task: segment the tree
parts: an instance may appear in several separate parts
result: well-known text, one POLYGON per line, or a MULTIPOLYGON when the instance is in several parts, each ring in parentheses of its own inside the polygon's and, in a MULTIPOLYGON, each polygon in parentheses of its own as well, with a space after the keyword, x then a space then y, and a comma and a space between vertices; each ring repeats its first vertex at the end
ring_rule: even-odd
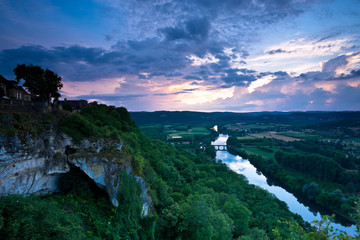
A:
POLYGON ((28 67, 24 64, 18 66, 13 70, 16 76, 17 83, 22 79, 25 81, 23 85, 25 87, 34 95, 39 97, 42 101, 47 102, 53 98, 57 99, 60 97, 60 93, 58 92, 63 86, 61 82, 61 78, 55 73, 48 69, 44 70, 39 66, 34 66, 30 64, 28 67))
POLYGON ((314 199, 318 193, 319 191, 319 187, 317 183, 313 182, 312 182, 308 184, 305 184, 302 189, 303 193, 307 194, 308 199, 314 199))
POLYGON ((231 230, 233 222, 228 216, 227 214, 220 211, 214 203, 214 200, 211 195, 202 194, 204 195, 194 194, 196 195, 190 195, 184 200, 174 204, 164 210, 163 213, 162 218, 159 222, 159 226, 164 233, 162 239, 179 239, 198 240, 202 239, 225 240, 232 239, 231 230))
POLYGON ((244 235, 244 234, 248 233, 249 229, 249 225, 251 214, 251 212, 244 206, 242 204, 238 199, 234 198, 229 201, 225 202, 224 207, 224 211, 234 222, 233 234, 236 236, 244 235))

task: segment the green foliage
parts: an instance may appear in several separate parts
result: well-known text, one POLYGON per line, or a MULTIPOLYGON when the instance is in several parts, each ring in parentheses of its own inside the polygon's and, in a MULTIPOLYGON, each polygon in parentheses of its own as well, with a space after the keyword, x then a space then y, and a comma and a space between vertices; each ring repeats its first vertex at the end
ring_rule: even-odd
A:
POLYGON ((163 211, 162 217, 159 221, 159 228, 160 226, 165 239, 231 239, 231 230, 232 220, 227 215, 216 209, 216 206, 209 195, 189 195, 186 199, 178 203, 176 203, 163 211))
POLYGON ((62 119, 60 126, 62 131, 72 137, 75 143, 79 143, 82 139, 91 137, 104 138, 119 139, 122 132, 128 132, 137 131, 137 128, 130 118, 130 116, 126 109, 122 107, 117 108, 112 106, 108 106, 101 104, 93 103, 88 106, 82 109, 80 114, 72 114, 62 119))
POLYGON ((53 200, 47 199, 42 199, 36 196, 26 197, 15 195, 8 196, 0 197, 0 238, 9 240, 22 239, 65 239, 86 239, 79 216, 77 216, 70 211, 64 210, 60 204, 53 200))
MULTIPOLYGON (((300 226, 296 223, 287 221, 287 220, 280 221, 290 227, 291 231, 290 238, 285 238, 286 239, 301 240, 328 240, 332 239, 341 240, 356 240, 360 238, 359 224, 360 222, 356 221, 357 227, 357 232, 354 237, 349 235, 345 232, 341 231, 337 231, 330 225, 334 221, 335 215, 329 216, 324 215, 321 220, 316 220, 312 222, 313 227, 312 231, 306 231, 300 226)), ((275 239, 279 240, 283 240, 284 238, 280 236, 278 229, 272 229, 275 236, 275 239)))
POLYGON ((144 158, 138 153, 134 155, 133 156, 132 167, 135 174, 139 176, 142 175, 143 175, 144 162, 144 158))
POLYGON ((61 194, 46 197, 55 200, 71 213, 80 218, 82 222, 81 227, 86 236, 86 239, 107 239, 111 240, 130 239, 154 239, 155 222, 157 217, 150 215, 146 217, 141 217, 142 206, 142 202, 140 198, 140 188, 136 181, 135 177, 129 175, 124 171, 120 173, 119 182, 119 186, 118 201, 119 207, 115 208, 109 202, 107 193, 103 190, 99 189, 95 183, 87 177, 87 175, 75 167, 68 173, 61 177, 58 184, 61 191, 61 194))
POLYGON ((302 189, 303 193, 305 193, 309 199, 314 199, 318 193, 319 192, 319 188, 318 184, 314 183, 316 182, 312 182, 309 184, 305 184, 302 189))
MULTIPOLYGON (((226 165, 213 161, 206 155, 196 155, 186 152, 182 152, 160 141, 152 141, 141 134, 126 133, 121 136, 135 154, 139 150, 145 161, 143 172, 150 189, 150 194, 156 211, 159 215, 155 235, 157 239, 173 239, 177 238, 184 239, 197 239, 204 239, 211 236, 215 239, 216 232, 224 232, 223 237, 227 238, 229 231, 233 238, 245 234, 250 234, 253 228, 263 229, 268 232, 276 226, 281 216, 296 221, 294 217, 288 210, 286 204, 277 200, 266 191, 248 185, 243 176, 239 175, 228 169, 226 165), (216 212, 218 219, 214 221, 212 217, 216 212), (207 213, 206 218, 201 213, 207 213), (214 222, 218 222, 215 227, 214 222), (215 231, 216 227, 220 229, 215 231)), ((286 234, 286 227, 281 226, 281 235, 286 234)))
POLYGON ((234 236, 244 235, 248 233, 249 229, 249 225, 251 214, 251 213, 237 198, 233 198, 226 201, 223 208, 225 213, 234 221, 234 227, 233 232, 234 236))
MULTIPOLYGON (((244 176, 237 174, 220 162, 216 162, 210 157, 213 153, 203 153, 195 154, 179 150, 163 142, 151 140, 141 133, 131 119, 126 109, 106 106, 94 103, 83 109, 80 114, 68 114, 61 123, 61 129, 79 142, 82 138, 101 138, 122 139, 127 156, 132 159, 131 165, 134 173, 145 178, 152 203, 151 214, 145 217, 141 216, 142 204, 140 197, 140 190, 135 177, 128 175, 125 171, 120 174, 118 198, 119 208, 112 207, 106 192, 102 191, 85 176, 72 170, 58 181, 61 193, 44 197, 38 201, 53 202, 60 210, 58 214, 70 214, 67 220, 75 222, 65 227, 79 227, 81 236, 72 239, 235 239, 290 239, 294 236, 305 237, 309 228, 298 216, 291 213, 285 203, 280 201, 266 191, 248 184, 244 176), (287 218, 287 224, 278 220, 287 218)), ((318 198, 324 194, 327 200, 328 195, 341 203, 340 207, 349 209, 349 205, 339 191, 323 192, 319 184, 319 191, 316 191, 315 185, 305 181, 299 183, 294 176, 284 174, 282 165, 271 159, 250 155, 251 161, 255 162, 274 174, 281 172, 287 183, 292 184, 301 191, 303 187, 306 194, 318 198)), ((0 232, 12 224, 23 221, 30 216, 19 214, 17 218, 8 219, 4 214, 5 208, 0 208, 0 232)), ((277 145, 265 139, 252 142, 258 149, 263 143, 277 145)), ((14 116, 14 120, 20 125, 28 120, 23 116, 14 116)), ((242 144, 234 138, 234 147, 242 144)), ((52 207, 40 205, 35 208, 50 208, 52 207)), ((274 154, 267 148, 263 148, 270 155, 274 154)), ((40 226, 43 219, 37 219, 40 226)), ((193 141, 203 141, 199 137, 193 141)), ((355 188, 350 183, 349 188, 355 188)), ((75 229, 71 234, 77 234, 75 229)), ((193 124, 191 130, 195 129, 193 124)))
MULTIPOLYGON (((350 194, 356 193, 358 186, 353 182, 359 182, 360 175, 355 171, 351 171, 344 169, 335 161, 331 158, 318 154, 323 152, 311 146, 307 146, 303 143, 290 143, 293 145, 298 146, 302 149, 309 151, 303 152, 292 147, 281 147, 281 151, 277 151, 275 156, 268 156, 265 152, 260 155, 247 154, 243 149, 247 151, 251 147, 243 147, 241 144, 251 144, 245 140, 238 140, 233 137, 233 147, 228 150, 234 154, 238 154, 244 158, 249 159, 252 164, 259 170, 268 177, 277 180, 286 190, 295 194, 299 197, 304 197, 322 206, 328 210, 340 215, 344 216, 351 221, 350 216, 351 210, 353 206, 353 200, 350 194), (238 149, 239 145, 244 148, 238 149), (319 153, 307 153, 309 152, 317 152, 319 153)), ((326 153, 330 156, 332 154, 326 153)))
POLYGON ((71 136, 75 143, 79 143, 82 139, 87 137, 96 136, 98 132, 98 130, 93 123, 89 121, 83 116, 79 114, 73 114, 65 118, 61 123, 61 130, 68 135, 71 136))
POLYGON ((54 124, 54 120, 56 117, 51 114, 47 113, 37 113, 35 118, 33 113, 24 112, 20 112, 16 111, 17 112, 12 112, 4 114, 0 113, 0 132, 6 135, 11 136, 18 136, 22 142, 26 140, 26 137, 29 133, 33 136, 37 136, 43 132, 46 129, 50 128, 54 124))
POLYGON ((62 87, 61 78, 57 74, 53 72, 48 69, 44 70, 39 66, 35 66, 31 65, 27 66, 24 64, 17 66, 14 70, 18 83, 21 79, 25 79, 24 85, 32 94, 40 97, 44 101, 50 101, 52 97, 58 99, 60 96, 59 89, 63 88, 62 87))
POLYGON ((275 155, 275 159, 278 163, 291 168, 304 172, 321 179, 337 182, 337 178, 342 170, 341 166, 331 159, 318 154, 300 154, 294 153, 296 154, 281 152, 283 151, 278 151, 275 155), (314 169, 314 163, 317 166, 314 169))
POLYGON ((250 233, 246 235, 240 237, 236 239, 238 240, 267 240, 269 239, 264 230, 256 228, 253 228, 250 233))
POLYGON ((117 230, 119 235, 121 239, 140 239, 139 232, 141 227, 140 222, 141 213, 142 209, 142 202, 140 196, 141 191, 140 187, 137 183, 135 177, 128 175, 125 171, 121 171, 119 178, 119 187, 118 198, 119 206, 116 212, 116 216, 119 222, 120 222, 119 227, 117 230))
POLYGON ((93 103, 81 110, 81 115, 82 115, 91 122, 95 123, 96 127, 105 127, 107 126, 112 127, 118 131, 128 132, 135 131, 137 128, 133 121, 131 120, 130 115, 127 110, 127 109, 123 107, 119 107, 109 106, 102 104, 93 103))
POLYGON ((236 147, 234 146, 239 146, 239 142, 235 136, 230 136, 227 140, 227 144, 228 146, 232 146, 236 147))
POLYGON ((210 145, 208 146, 207 146, 205 151, 207 155, 211 157, 213 159, 217 158, 216 157, 216 151, 214 147, 210 145))

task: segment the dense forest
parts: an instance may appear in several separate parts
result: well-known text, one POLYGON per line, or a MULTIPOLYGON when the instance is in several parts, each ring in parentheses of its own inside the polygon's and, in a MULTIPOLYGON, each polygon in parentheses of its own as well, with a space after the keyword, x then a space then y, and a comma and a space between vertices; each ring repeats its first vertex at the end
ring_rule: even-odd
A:
POLYGON ((357 172, 360 165, 359 159, 346 155, 332 144, 322 141, 309 140, 287 143, 283 141, 275 141, 268 139, 237 139, 235 132, 228 140, 228 144, 232 146, 229 151, 250 160, 259 170, 285 188, 294 193, 301 198, 304 198, 325 208, 332 212, 353 222, 354 208, 357 202, 357 195, 360 190, 360 174, 357 172), (247 152, 245 146, 250 146, 258 148, 257 154, 247 152))
MULTIPOLYGON (((286 204, 264 190, 249 184, 245 177, 232 171, 223 163, 214 161, 211 153, 204 151, 194 153, 179 150, 165 142, 151 139, 145 136, 134 123, 126 109, 93 103, 78 113, 39 114, 35 121, 30 113, 4 113, 0 115, 2 123, 11 121, 11 125, 1 129, 4 134, 20 134, 24 131, 31 131, 34 135, 39 134, 42 126, 51 124, 72 137, 73 141, 78 143, 85 138, 94 138, 121 139, 124 143, 124 154, 131 159, 133 175, 122 172, 119 182, 118 207, 113 207, 104 191, 100 189, 84 174, 75 167, 61 177, 58 183, 59 193, 27 196, 9 195, 0 197, 0 239, 214 239, 260 240, 265 239, 329 239, 332 233, 325 221, 318 223, 319 228, 313 228, 302 220, 300 216, 291 213, 286 204), (139 185, 135 182, 135 175, 145 178, 152 204, 150 215, 142 216, 139 185)), ((328 178, 334 176, 324 171, 318 178, 328 178)), ((337 239, 352 239, 348 236, 338 235, 337 239)), ((281 164, 286 165, 285 160, 273 160, 281 164)), ((341 166, 340 162, 333 166, 341 166)), ((291 153, 278 153, 284 155, 291 153)), ((335 174, 339 174, 336 169, 335 174)))

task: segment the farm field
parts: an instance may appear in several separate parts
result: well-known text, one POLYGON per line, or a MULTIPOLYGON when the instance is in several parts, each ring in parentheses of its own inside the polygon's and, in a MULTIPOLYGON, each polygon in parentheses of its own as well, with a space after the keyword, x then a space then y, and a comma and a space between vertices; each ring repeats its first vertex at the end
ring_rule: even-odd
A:
POLYGON ((244 136, 240 136, 236 138, 241 139, 247 139, 266 138, 275 139, 285 141, 287 142, 305 140, 321 140, 325 138, 323 136, 317 135, 313 133, 300 132, 292 131, 281 132, 271 131, 261 131, 263 132, 255 133, 248 133, 244 136))
POLYGON ((266 130, 280 128, 284 127, 288 127, 289 125, 280 124, 270 123, 253 123, 255 124, 249 123, 238 123, 234 124, 229 124, 225 125, 226 128, 233 131, 250 130, 266 130))
POLYGON ((274 154, 276 150, 277 149, 273 149, 265 148, 269 150, 264 150, 264 148, 254 147, 244 147, 243 149, 248 155, 252 154, 257 155, 261 155, 264 159, 269 160, 274 158, 274 154), (274 152, 271 152, 272 151, 274 152))
POLYGON ((257 138, 270 138, 284 141, 288 142, 293 141, 297 141, 301 140, 300 138, 296 138, 287 136, 280 132, 279 133, 275 132, 265 132, 261 133, 249 134, 250 137, 257 138))
POLYGON ((169 128, 164 130, 164 133, 170 138, 179 136, 182 137, 194 137, 194 135, 205 135, 210 134, 210 132, 207 128, 203 127, 197 127, 191 128, 184 130, 180 130, 172 129, 170 126, 169 128))
POLYGON ((180 141, 181 139, 192 140, 197 136, 205 136, 211 134, 210 127, 211 126, 199 124, 194 125, 178 124, 168 124, 164 125, 158 124, 154 124, 152 125, 148 125, 140 126, 140 129, 147 135, 153 138, 163 140, 167 140, 176 139, 180 141))

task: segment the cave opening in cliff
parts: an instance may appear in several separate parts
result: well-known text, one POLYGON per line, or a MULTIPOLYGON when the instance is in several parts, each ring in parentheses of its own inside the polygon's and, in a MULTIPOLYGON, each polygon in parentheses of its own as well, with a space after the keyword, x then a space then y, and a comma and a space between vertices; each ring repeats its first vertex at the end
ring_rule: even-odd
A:
POLYGON ((58 185, 60 192, 66 194, 71 192, 80 195, 86 194, 87 195, 91 195, 94 199, 104 198, 108 199, 110 202, 108 194, 105 190, 100 187, 85 173, 78 167, 73 164, 69 163, 70 167, 70 171, 64 174, 59 178, 58 185))

